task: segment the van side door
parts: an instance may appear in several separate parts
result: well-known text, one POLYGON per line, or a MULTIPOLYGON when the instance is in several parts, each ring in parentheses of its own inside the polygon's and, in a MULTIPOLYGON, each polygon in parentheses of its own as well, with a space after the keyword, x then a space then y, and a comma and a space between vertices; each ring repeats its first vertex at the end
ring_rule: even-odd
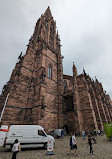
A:
POLYGON ((44 145, 46 141, 47 136, 45 132, 43 130, 39 130, 38 128, 38 137, 37 135, 38 140, 38 144, 40 144, 41 146, 45 146, 44 145))

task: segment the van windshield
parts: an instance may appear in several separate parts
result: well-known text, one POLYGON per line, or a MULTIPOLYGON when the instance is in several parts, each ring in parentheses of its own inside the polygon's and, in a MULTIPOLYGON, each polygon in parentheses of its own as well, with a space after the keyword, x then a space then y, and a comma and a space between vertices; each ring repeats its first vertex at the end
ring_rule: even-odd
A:
POLYGON ((42 130, 38 130, 38 135, 39 135, 47 137, 47 134, 42 130))

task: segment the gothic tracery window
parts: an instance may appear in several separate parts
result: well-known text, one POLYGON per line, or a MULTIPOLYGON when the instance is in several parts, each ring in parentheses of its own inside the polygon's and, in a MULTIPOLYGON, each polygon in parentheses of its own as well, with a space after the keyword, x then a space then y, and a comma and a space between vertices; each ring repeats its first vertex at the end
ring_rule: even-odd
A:
POLYGON ((53 22, 51 22, 50 29, 50 39, 49 43, 50 41, 50 46, 53 47, 54 43, 54 26, 53 22))
POLYGON ((52 79, 52 68, 51 64, 49 64, 48 69, 48 78, 51 79, 52 79))
POLYGON ((67 82, 68 81, 64 80, 64 90, 65 92, 68 88, 67 82))

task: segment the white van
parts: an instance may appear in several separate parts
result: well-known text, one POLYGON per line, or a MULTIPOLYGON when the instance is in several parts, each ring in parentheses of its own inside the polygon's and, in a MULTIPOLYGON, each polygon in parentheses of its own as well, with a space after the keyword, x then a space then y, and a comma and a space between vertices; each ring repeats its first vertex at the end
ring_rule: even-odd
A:
POLYGON ((46 134, 46 133, 42 127, 38 125, 11 125, 8 132, 7 132, 4 144, 6 148, 10 148, 13 143, 14 143, 15 139, 18 139, 20 143, 22 149, 23 148, 30 148, 41 147, 45 147, 46 149, 48 140, 53 140, 53 142, 55 142, 54 137, 51 136, 46 134))
POLYGON ((0 128, 0 146, 3 146, 4 145, 4 141, 6 136, 6 134, 8 130, 8 126, 4 125, 3 124, 0 128))

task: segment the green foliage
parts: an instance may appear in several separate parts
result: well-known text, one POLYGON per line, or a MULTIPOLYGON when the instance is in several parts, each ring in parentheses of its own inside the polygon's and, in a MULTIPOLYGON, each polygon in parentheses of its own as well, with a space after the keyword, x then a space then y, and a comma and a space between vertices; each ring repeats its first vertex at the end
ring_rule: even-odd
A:
POLYGON ((105 133, 108 139, 112 138, 112 123, 105 123, 104 126, 105 133))

